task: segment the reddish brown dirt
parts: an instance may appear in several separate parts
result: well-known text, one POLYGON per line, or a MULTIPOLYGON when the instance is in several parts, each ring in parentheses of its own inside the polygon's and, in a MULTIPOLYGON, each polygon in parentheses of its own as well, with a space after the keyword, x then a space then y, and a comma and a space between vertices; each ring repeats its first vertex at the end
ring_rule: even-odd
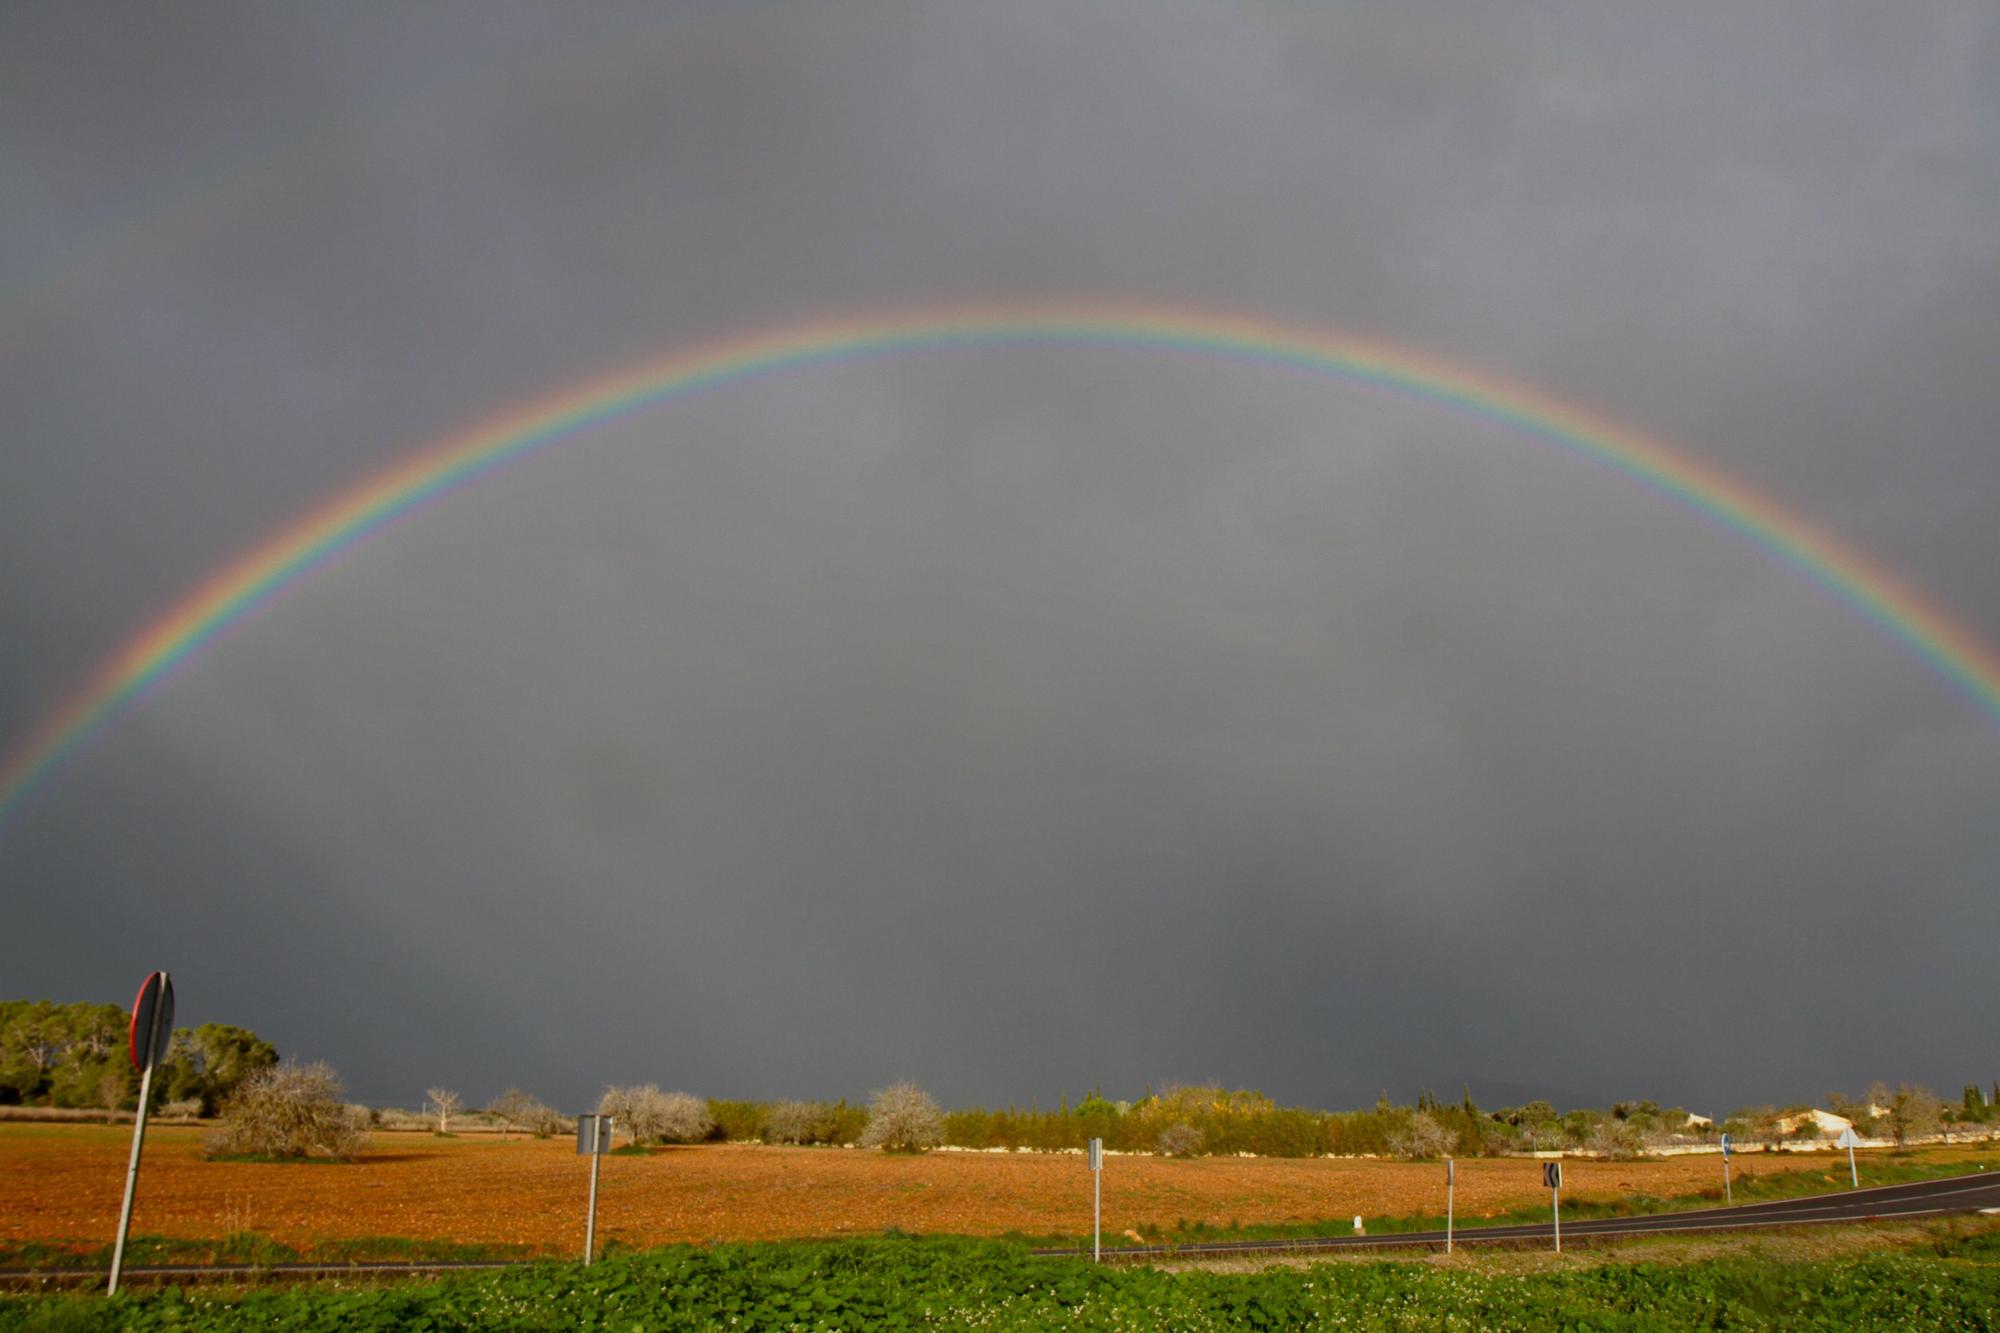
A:
MULTIPOLYGON (((381 1237, 524 1244, 561 1252, 580 1247, 588 1168, 569 1140, 442 1138, 420 1133, 379 1133, 354 1164, 270 1164, 203 1161, 195 1129, 164 1127, 150 1130, 133 1221, 133 1233, 207 1240, 250 1231, 302 1248, 319 1239, 381 1237)), ((953 1153, 908 1157, 863 1150, 713 1145, 606 1158, 602 1169, 599 1235, 633 1244, 869 1234, 892 1228, 926 1233, 1072 1235, 1088 1232, 1091 1194, 1087 1169, 1078 1155, 953 1153)), ((1113 1156, 1104 1170, 1104 1221, 1108 1236, 1147 1222, 1174 1229, 1183 1219, 1220 1226, 1443 1211, 1442 1166, 1358 1160, 1235 1158, 1183 1160, 1113 1156)), ((115 1231, 130 1131, 120 1126, 0 1124, 0 1241, 108 1242, 115 1231)), ((1629 1163, 1566 1162, 1565 1199, 1611 1200, 1633 1193, 1675 1196, 1720 1186, 1720 1159, 1705 1156, 1629 1163)), ((1463 1220, 1545 1202, 1538 1163, 1516 1159, 1461 1162, 1456 1205, 1463 1220)), ((1831 1157, 1738 1156, 1738 1175, 1773 1170, 1836 1169, 1831 1157)))

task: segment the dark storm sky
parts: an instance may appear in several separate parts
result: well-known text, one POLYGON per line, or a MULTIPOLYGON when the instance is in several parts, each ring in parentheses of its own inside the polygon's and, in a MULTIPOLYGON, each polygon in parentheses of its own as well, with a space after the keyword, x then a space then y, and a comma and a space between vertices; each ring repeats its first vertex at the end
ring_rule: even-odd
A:
MULTIPOLYGON (((715 1096, 855 1095, 907 1075, 953 1104, 1213 1079, 1323 1106, 1469 1081, 1729 1107, 1905 1078, 1947 1088, 2000 1076, 1990 1005, 2000 918, 2000 726, 1878 627, 1689 509, 1516 433, 1325 378, 1119 349, 925 354, 790 373, 642 412, 481 480, 300 583, 115 719, 0 831, 0 995, 122 1001, 148 967, 175 971, 185 1020, 247 1023, 294 1055, 332 1060, 361 1099, 409 1103, 440 1082, 481 1100, 514 1083, 574 1108, 607 1082, 650 1080, 715 1096)), ((1584 403, 1737 476, 1898 571, 1991 641, 2000 618, 2000 24, 1988 4, 934 5, 12 7, 0 21, 0 450, 0 746, 10 746, 134 632, 223 562, 320 499, 456 429, 640 357, 845 310, 1082 294, 1210 306, 1386 338, 1584 403)))

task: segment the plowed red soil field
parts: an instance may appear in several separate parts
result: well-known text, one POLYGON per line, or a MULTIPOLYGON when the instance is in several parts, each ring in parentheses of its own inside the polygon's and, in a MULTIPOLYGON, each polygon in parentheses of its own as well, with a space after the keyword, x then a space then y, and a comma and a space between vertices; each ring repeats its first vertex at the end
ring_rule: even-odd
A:
MULTIPOLYGON (((377 1132, 366 1152, 352 1164, 276 1164, 204 1161, 196 1128, 149 1129, 132 1233, 205 1240, 251 1231, 302 1249, 321 1239, 383 1237, 526 1245, 563 1253, 580 1247, 589 1166, 570 1141, 377 1132)), ((1069 1235, 1088 1233, 1091 1195, 1088 1171, 1078 1154, 940 1152, 916 1158, 855 1149, 708 1145, 605 1158, 600 1185, 599 1236, 636 1245, 879 1233, 890 1228, 923 1233, 1069 1235)), ((1106 1238, 1146 1223, 1272 1224, 1443 1211, 1443 1171, 1440 1165, 1344 1159, 1225 1158, 1184 1160, 1112 1156, 1103 1172, 1106 1238)), ((0 1241, 107 1243, 114 1235, 130 1138, 129 1127, 0 1123, 0 1241)), ((1675 1196, 1720 1186, 1720 1159, 1703 1155, 1656 1161, 1565 1163, 1565 1200, 1612 1200, 1634 1193, 1675 1196)), ((1462 1221, 1547 1201, 1536 1162, 1516 1159, 1464 1161, 1458 1167, 1457 1208, 1462 1221)), ((1815 1168, 1845 1184, 1844 1159, 1755 1154, 1736 1158, 1738 1174, 1815 1168)))

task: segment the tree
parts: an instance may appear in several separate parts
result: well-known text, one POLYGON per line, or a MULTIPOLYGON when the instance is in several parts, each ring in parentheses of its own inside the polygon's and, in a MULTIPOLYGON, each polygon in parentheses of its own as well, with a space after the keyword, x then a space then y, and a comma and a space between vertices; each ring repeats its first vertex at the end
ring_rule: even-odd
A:
POLYGON ((0 1004, 0 1101, 43 1101, 63 1107, 99 1106, 107 1069, 124 1058, 125 1015, 116 1005, 16 1001, 0 1004))
POLYGON ((873 1093, 869 1119, 860 1141, 862 1146, 883 1148, 893 1151, 921 1152, 943 1143, 943 1115, 936 1102, 914 1082, 902 1081, 873 1093))
POLYGON ((70 1012, 68 1046, 72 1052, 79 1051, 94 1059, 102 1059, 124 1051, 128 1036, 128 1015, 116 1005, 79 1004, 64 1007, 70 1012))
POLYGON ((1095 1090, 1077 1104, 1072 1113, 1077 1119, 1107 1120, 1116 1118, 1119 1113, 1118 1105, 1102 1096, 1100 1092, 1095 1090))
POLYGON ((489 1113, 498 1116, 506 1126, 523 1129, 539 1138, 549 1136, 560 1125, 562 1117, 539 1099, 515 1087, 511 1087, 486 1108, 489 1113))
POLYGON ((163 1080, 167 1097, 175 1100, 198 1098, 206 1110, 212 1112, 251 1074, 278 1064, 278 1050, 248 1029, 227 1024, 206 1024, 193 1030, 176 1029, 156 1079, 163 1080))
POLYGON ((625 1087, 608 1087, 599 1104, 599 1112, 613 1117, 615 1132, 622 1131, 630 1135, 634 1144, 649 1142, 693 1142, 705 1138, 713 1127, 714 1122, 705 1100, 683 1092, 664 1093, 654 1084, 625 1087))
POLYGON ((761 1136, 766 1143, 805 1144, 828 1142, 832 1132, 832 1119, 828 1108, 821 1103, 793 1100, 778 1102, 769 1107, 764 1115, 761 1136))
POLYGON ((98 1098, 101 1105, 108 1111, 116 1112, 125 1109, 135 1109, 137 1104, 138 1078, 127 1061, 106 1064, 99 1076, 98 1098))
POLYGON ((1201 1153, 1205 1145, 1205 1138, 1199 1129, 1183 1121, 1177 1121, 1161 1131, 1156 1144, 1158 1153, 1174 1157, 1191 1157, 1201 1153))
MULTIPOLYGON (((126 1051, 128 1016, 119 1006, 108 1004, 0 1001, 0 1103, 39 1102, 69 1107, 98 1106, 112 1096, 113 1075, 130 1069, 126 1051)), ((154 1080, 154 1088, 171 1101, 199 1096, 210 1110, 251 1071, 277 1063, 277 1051, 245 1029, 207 1024, 198 1030, 174 1030, 154 1080)), ((132 1103, 136 1080, 116 1096, 120 1106, 132 1103)))
POLYGON ((462 1099, 458 1093, 448 1089, 435 1087, 427 1089, 427 1107, 436 1116, 438 1124, 437 1133, 444 1134, 449 1133, 449 1122, 452 1115, 459 1111, 462 1105, 462 1099))
POLYGON ((1780 1112, 1772 1105, 1758 1105, 1740 1108, 1724 1119, 1722 1129, 1738 1140, 1746 1142, 1752 1141, 1773 1142, 1780 1137, 1777 1127, 1780 1112))
POLYGON ((245 1078, 223 1105, 220 1126, 204 1140, 208 1156, 254 1155, 282 1158, 350 1158, 366 1144, 366 1136, 342 1098, 343 1086, 334 1070, 323 1061, 304 1065, 288 1062, 257 1071, 245 1078))
POLYGON ((1614 1116, 1599 1121, 1585 1140, 1585 1146, 1590 1151, 1608 1158, 1621 1160, 1636 1157, 1643 1141, 1643 1132, 1638 1121, 1630 1117, 1621 1119, 1614 1116))
POLYGON ((1880 1120, 1900 1149, 1911 1138, 1935 1132, 1940 1122, 1941 1103, 1927 1087, 1901 1082, 1893 1093, 1881 1081, 1871 1084, 1867 1095, 1869 1102, 1886 1108, 1880 1120))
POLYGON ((57 1006, 50 1002, 11 1001, 0 1007, 0 1062, 6 1066, 6 1081, 22 1102, 42 1094, 49 1068, 62 1049, 55 1017, 57 1006))
POLYGON ((1536 1100, 1524 1104, 1520 1107, 1498 1113, 1510 1124, 1519 1127, 1530 1127, 1556 1121, 1557 1113, 1551 1104, 1543 1100, 1536 1100))
POLYGON ((1406 1124, 1390 1136, 1390 1150, 1398 1156, 1410 1159, 1433 1159, 1441 1157, 1454 1146, 1456 1136, 1445 1129, 1428 1110, 1413 1111, 1406 1124))

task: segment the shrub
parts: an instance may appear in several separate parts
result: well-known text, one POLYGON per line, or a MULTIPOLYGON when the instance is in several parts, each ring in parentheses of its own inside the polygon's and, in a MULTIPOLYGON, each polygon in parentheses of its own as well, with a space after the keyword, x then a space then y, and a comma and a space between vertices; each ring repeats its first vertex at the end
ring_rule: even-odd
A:
POLYGON ((176 1120, 191 1120, 199 1117, 202 1111, 202 1103, 200 1098, 190 1098, 165 1102, 159 1108, 158 1113, 161 1119, 176 1120))
POLYGON ((366 1135, 341 1098, 342 1086, 334 1070, 322 1061, 304 1065, 288 1062, 256 1071, 244 1079, 224 1103, 219 1129, 206 1136, 204 1145, 207 1156, 255 1155, 283 1158, 349 1158, 366 1145, 366 1135))
POLYGON ((1178 1157, 1194 1156, 1202 1152, 1205 1142, 1200 1130, 1185 1122, 1177 1122, 1163 1129, 1157 1141, 1158 1151, 1166 1155, 1178 1157))
POLYGON ((936 1102, 915 1083, 904 1081, 878 1091, 872 1096, 868 1121, 860 1139, 861 1146, 885 1148, 894 1151, 920 1152, 943 1143, 943 1116, 936 1102))
POLYGON ((613 1117, 615 1131, 627 1132, 634 1143, 655 1142, 694 1142, 707 1137, 714 1123, 705 1100, 683 1092, 663 1093, 655 1084, 608 1088, 600 1101, 599 1112, 613 1117))

